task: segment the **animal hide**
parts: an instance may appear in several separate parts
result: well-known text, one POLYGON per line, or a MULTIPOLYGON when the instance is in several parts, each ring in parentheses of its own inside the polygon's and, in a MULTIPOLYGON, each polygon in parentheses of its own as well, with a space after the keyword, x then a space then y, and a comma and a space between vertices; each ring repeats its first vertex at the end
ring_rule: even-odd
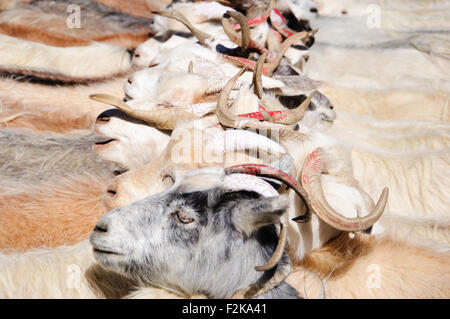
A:
POLYGON ((28 128, 39 134, 49 134, 49 132, 66 133, 76 130, 85 129, 90 129, 96 118, 99 114, 109 107, 89 99, 89 95, 95 92, 100 92, 118 96, 124 96, 123 84, 126 80, 126 77, 119 77, 109 81, 98 83, 92 83, 88 85, 66 86, 55 86, 26 82, 22 83, 11 79, 4 78, 0 78, 0 109, 2 117, 12 117, 8 121, 4 122, 2 126, 7 127, 28 128), (21 116, 14 117, 16 114, 21 116))
POLYGON ((4 76, 24 78, 51 84, 75 84, 101 81, 125 74, 131 70, 131 57, 129 52, 124 48, 101 43, 93 42, 89 46, 71 47, 52 47, 40 43, 32 42, 11 37, 4 35, 0 35, 0 75, 4 76))
POLYGON ((99 3, 90 0, 60 1, 36 0, 26 4, 20 4, 0 13, 0 32, 12 36, 49 45, 66 47, 67 46, 82 46, 89 45, 89 41, 105 42, 122 46, 132 49, 150 37, 150 24, 151 20, 143 17, 138 18, 123 12, 116 11, 99 3), (74 24, 75 14, 79 14, 79 25, 74 24))

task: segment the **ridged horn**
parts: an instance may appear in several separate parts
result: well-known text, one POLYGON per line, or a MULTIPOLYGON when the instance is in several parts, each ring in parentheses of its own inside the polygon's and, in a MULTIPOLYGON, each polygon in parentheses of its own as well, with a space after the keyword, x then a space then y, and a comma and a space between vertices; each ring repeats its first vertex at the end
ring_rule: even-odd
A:
MULTIPOLYGON (((248 174, 275 179, 284 183, 295 191, 303 200, 309 208, 309 203, 308 194, 295 179, 279 169, 270 166, 259 164, 240 164, 225 168, 225 174, 231 174, 235 173, 248 174)), ((287 240, 287 231, 288 221, 287 217, 284 213, 280 219, 280 227, 281 229, 277 246, 269 261, 265 265, 256 267, 256 270, 263 271, 270 269, 277 265, 281 259, 284 251, 287 240)))
POLYGON ((144 121, 155 128, 165 130, 172 130, 181 122, 202 118, 206 114, 199 114, 196 110, 194 106, 178 107, 171 107, 154 110, 139 110, 131 108, 119 98, 106 94, 93 94, 88 96, 93 100, 113 106, 130 116, 144 121))
POLYGON ((162 11, 152 11, 152 14, 163 16, 165 17, 174 19, 178 21, 187 27, 195 37, 199 40, 200 44, 205 45, 206 45, 206 40, 210 39, 210 40, 214 39, 212 36, 196 28, 188 21, 186 17, 174 9, 172 12, 162 11))
POLYGON ((327 163, 323 156, 323 148, 317 148, 314 152, 310 153, 304 163, 302 171, 302 184, 310 196, 311 204, 313 210, 324 222, 337 229, 344 231, 353 232, 365 230, 374 224, 382 215, 386 206, 388 197, 388 187, 384 188, 378 201, 371 213, 364 217, 348 218, 338 213, 330 206, 325 197, 321 184, 320 177, 326 167, 327 163))

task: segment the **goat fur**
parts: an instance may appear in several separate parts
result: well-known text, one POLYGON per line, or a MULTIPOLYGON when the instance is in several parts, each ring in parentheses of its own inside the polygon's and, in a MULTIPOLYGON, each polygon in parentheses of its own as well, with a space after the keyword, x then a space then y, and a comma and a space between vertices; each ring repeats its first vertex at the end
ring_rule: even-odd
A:
POLYGON ((399 89, 387 88, 382 90, 358 88, 351 88, 336 84, 327 84, 321 88, 321 92, 327 96, 334 104, 338 111, 344 111, 351 114, 372 116, 378 119, 389 120, 437 121, 448 123, 450 120, 450 95, 448 91, 436 89, 430 91, 419 89, 399 89))
POLYGON ((115 176, 114 172, 121 170, 121 167, 115 164, 104 161, 97 157, 92 149, 92 145, 95 141, 104 140, 96 135, 87 135, 80 137, 67 137, 55 134, 52 136, 43 137, 35 134, 27 134, 16 132, 12 130, 4 130, 0 132, 0 174, 2 182, 11 181, 16 181, 26 183, 38 183, 46 181, 56 180, 64 176, 90 174, 104 174, 111 177, 115 176))
POLYGON ((42 1, 34 1, 28 4, 21 4, 0 13, 0 31, 5 34, 28 40, 56 46, 74 46, 89 45, 89 40, 116 44, 130 48, 134 48, 149 37, 150 33, 149 26, 151 19, 139 18, 114 10, 94 1, 85 0, 52 2, 44 0, 42 1), (68 28, 66 20, 69 13, 66 12, 68 5, 78 5, 82 14, 82 26, 78 28, 68 28))
MULTIPOLYGON (((294 273, 286 280, 305 298, 320 298, 321 283, 317 279, 317 275, 325 281, 326 293, 324 297, 335 298, 447 298, 449 291, 449 252, 441 253, 431 248, 416 246, 387 237, 377 237, 359 234, 353 239, 349 239, 348 234, 343 234, 320 249, 312 252, 305 260, 297 264, 298 269, 307 270, 294 273), (380 288, 370 288, 368 282, 372 265, 377 265, 381 271, 380 288), (405 262, 409 260, 415 264, 405 262)), ((64 246, 52 249, 38 249, 24 253, 0 254, 0 264, 3 270, 0 276, 0 298, 119 298, 123 297, 142 298, 177 298, 184 297, 169 293, 163 290, 149 287, 136 289, 135 284, 114 273, 106 272, 94 262, 92 248, 86 240, 74 246, 64 246)))
POLYGON ((93 83, 88 85, 66 86, 52 86, 34 83, 21 83, 12 79, 0 78, 0 110, 2 115, 12 115, 22 113, 22 115, 10 120, 3 126, 14 127, 29 128, 40 134, 48 134, 48 132, 66 133, 76 129, 89 129, 98 115, 109 107, 89 99, 89 95, 93 92, 100 92, 120 96, 124 96, 123 85, 127 78, 123 77, 119 77, 103 83, 93 83))
POLYGON ((125 48, 101 43, 93 42, 88 46, 72 47, 52 47, 38 43, 32 42, 11 37, 4 35, 0 35, 0 73, 7 76, 19 76, 44 79, 51 83, 85 83, 91 81, 103 81, 112 77, 125 74, 131 69, 131 57, 125 48))
POLYGON ((39 247, 55 247, 63 245, 73 245, 87 238, 97 221, 105 212, 101 199, 107 184, 111 181, 111 177, 105 174, 101 175, 91 175, 85 174, 81 176, 69 176, 57 181, 47 182, 37 185, 28 185, 22 182, 11 182, 2 184, 0 191, 0 238, 0 249, 11 251, 22 251, 39 247))
POLYGON ((432 248, 412 245, 404 241, 392 239, 388 236, 374 236, 359 234, 351 240, 347 234, 343 234, 320 249, 316 250, 298 264, 298 272, 293 274, 286 280, 307 298, 358 298, 362 299, 375 298, 448 298, 450 290, 450 255, 448 248, 442 251, 438 245, 432 248))
POLYGON ((383 187, 388 186, 390 191, 387 210, 397 214, 403 215, 406 213, 411 216, 424 216, 444 217, 448 216, 449 198, 447 194, 449 187, 449 155, 450 149, 419 152, 394 152, 353 149, 352 154, 353 171, 355 178, 359 180, 363 188, 372 196, 379 193, 383 187))

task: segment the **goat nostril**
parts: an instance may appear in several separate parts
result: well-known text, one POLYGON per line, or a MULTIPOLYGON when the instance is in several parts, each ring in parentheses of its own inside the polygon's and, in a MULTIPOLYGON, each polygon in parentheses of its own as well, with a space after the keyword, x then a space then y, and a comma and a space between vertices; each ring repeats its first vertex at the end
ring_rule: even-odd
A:
POLYGON ((107 232, 107 228, 103 226, 103 227, 96 225, 94 229, 94 231, 101 232, 107 232))
POLYGON ((334 109, 334 106, 332 105, 330 105, 330 109, 334 109))
POLYGON ((128 77, 127 82, 130 84, 132 84, 132 80, 129 78, 128 77))
POLYGON ((96 123, 102 124, 107 123, 111 120, 110 119, 109 117, 99 117, 96 119, 96 123))
POLYGON ((110 189, 108 189, 107 192, 108 195, 113 197, 117 194, 116 190, 110 189))
POLYGON ((318 11, 317 8, 312 8, 311 7, 310 12, 315 13, 319 12, 318 11))
POLYGON ((140 54, 135 54, 134 56, 135 58, 139 58, 140 56, 140 54))

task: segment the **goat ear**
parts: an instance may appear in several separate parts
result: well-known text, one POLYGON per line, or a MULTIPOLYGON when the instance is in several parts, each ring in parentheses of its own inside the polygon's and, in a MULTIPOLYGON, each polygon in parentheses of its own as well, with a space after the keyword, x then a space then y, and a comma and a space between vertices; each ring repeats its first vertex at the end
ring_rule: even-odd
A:
POLYGON ((233 222, 236 228, 246 235, 248 236, 259 228, 266 225, 279 223, 280 217, 286 210, 289 205, 289 199, 287 195, 279 195, 281 196, 269 197, 265 197, 254 199, 247 199, 238 201, 233 212, 233 222))

